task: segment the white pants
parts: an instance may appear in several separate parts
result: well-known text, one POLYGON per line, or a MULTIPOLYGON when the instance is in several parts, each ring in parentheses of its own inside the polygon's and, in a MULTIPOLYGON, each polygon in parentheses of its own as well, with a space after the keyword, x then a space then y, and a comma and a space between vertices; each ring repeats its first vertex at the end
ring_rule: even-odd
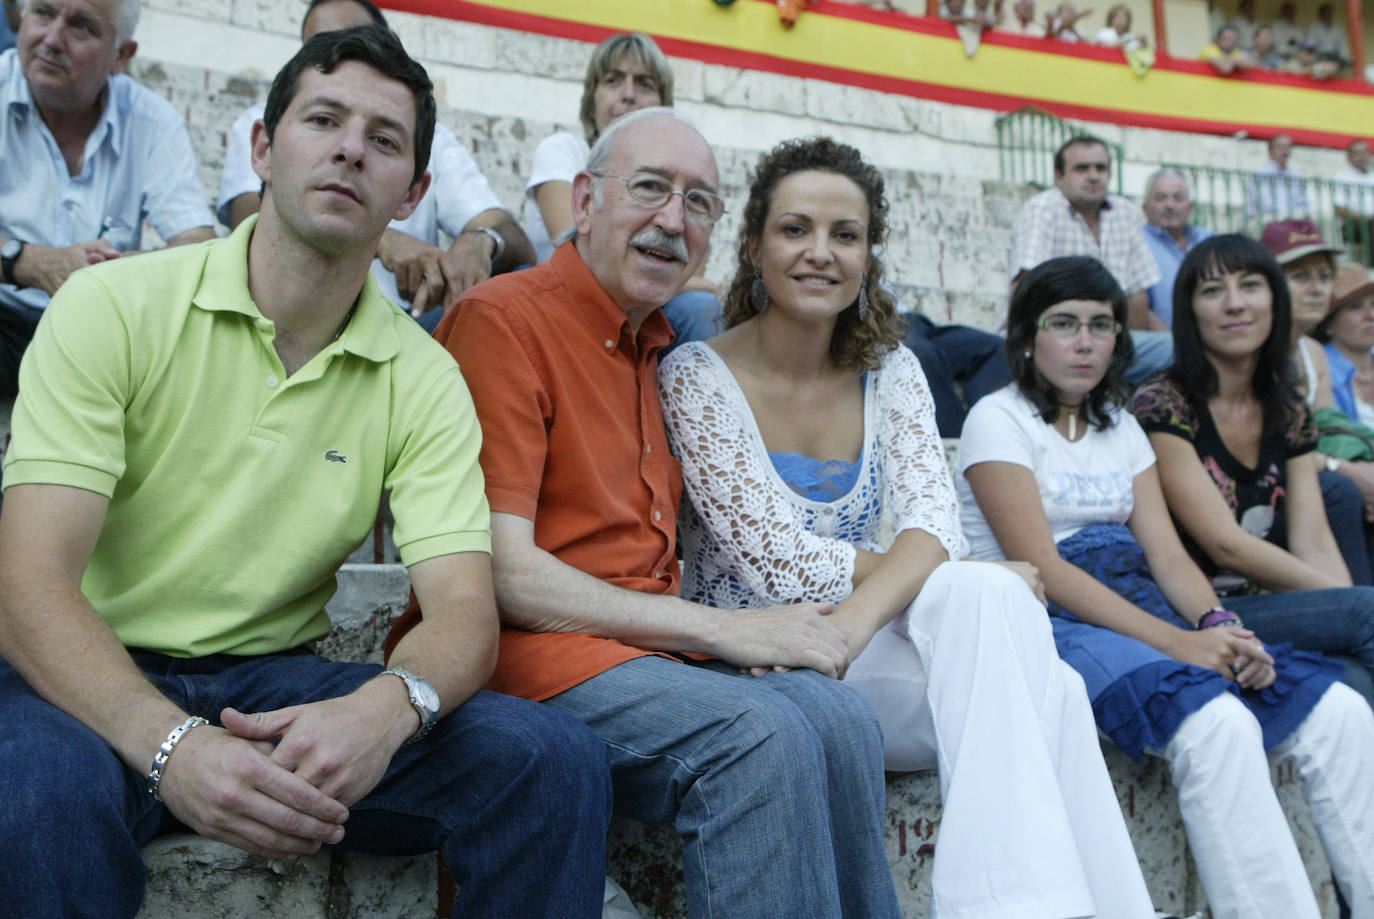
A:
POLYGON ((1316 919, 1319 914, 1312 887, 1271 784, 1269 762, 1292 758, 1302 780, 1314 823, 1354 919, 1374 918, 1374 717, 1361 695, 1341 683, 1330 688, 1299 727, 1265 759, 1259 724, 1238 699, 1228 693, 1216 698, 1184 720, 1161 754, 1170 765, 1190 846, 1215 919, 1316 919))
POLYGON ((1058 657, 1045 610, 1018 576, 999 565, 959 561, 938 566, 910 608, 879 632, 851 666, 845 680, 863 694, 877 714, 885 737, 885 766, 892 771, 939 768, 943 808, 933 871, 932 916, 940 919, 1056 919, 1096 916, 1106 919, 1150 919, 1155 915, 1102 757, 1092 713, 1081 678, 1058 657))

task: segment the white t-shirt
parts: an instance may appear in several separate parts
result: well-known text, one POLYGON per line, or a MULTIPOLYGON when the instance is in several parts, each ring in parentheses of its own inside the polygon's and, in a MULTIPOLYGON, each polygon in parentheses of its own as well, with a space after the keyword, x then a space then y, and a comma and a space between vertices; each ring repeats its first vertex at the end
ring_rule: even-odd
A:
POLYGON ((970 546, 970 557, 1002 560, 1005 556, 977 503, 965 475, 967 468, 982 462, 1005 462, 1029 468, 1035 476, 1042 504, 1056 544, 1091 523, 1126 523, 1133 509, 1133 478, 1156 462, 1146 434, 1132 415, 1122 409, 1114 412, 1114 423, 1103 432, 1091 428, 1079 441, 1071 443, 1040 417, 1036 408, 1013 386, 1007 386, 979 400, 968 414, 961 436, 956 477, 964 532, 970 546))
POLYGON ((589 145, 583 138, 566 132, 559 132, 545 138, 537 147, 533 155, 531 175, 526 188, 526 204, 524 220, 524 229, 535 251, 537 264, 545 262, 552 254, 554 247, 535 198, 535 188, 548 181, 572 182, 578 172, 584 168, 590 151, 589 145))
MULTIPOLYGON (((439 229, 450 237, 457 237, 474 217, 485 211, 502 207, 474 159, 446 126, 436 124, 428 168, 432 175, 430 187, 412 215, 404 221, 392 221, 388 227, 432 245, 440 245, 439 229)), ((258 103, 246 110, 235 122, 230 131, 222 172, 217 214, 225 225, 229 225, 229 203, 241 194, 259 192, 263 183, 251 166, 251 129, 255 121, 263 117, 266 104, 258 103)), ((383 294, 398 305, 407 306, 407 302, 400 297, 393 274, 382 265, 380 259, 374 259, 372 271, 383 294)))

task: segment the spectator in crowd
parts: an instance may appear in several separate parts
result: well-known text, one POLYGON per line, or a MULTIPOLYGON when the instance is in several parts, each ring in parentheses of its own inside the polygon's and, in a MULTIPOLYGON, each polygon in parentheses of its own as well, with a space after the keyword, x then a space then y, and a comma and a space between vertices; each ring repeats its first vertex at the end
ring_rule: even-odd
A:
POLYGON ((1273 30, 1269 24, 1259 25, 1254 34, 1253 47, 1251 54, 1255 67, 1268 70, 1279 70, 1284 68, 1285 64, 1274 45, 1273 30))
POLYGON ((962 0, 945 0, 940 7, 941 17, 954 23, 957 32, 964 46, 966 56, 972 58, 980 47, 982 32, 995 27, 1000 16, 1000 9, 994 10, 990 0, 974 0, 971 7, 962 0))
POLYGON ((1352 141, 1347 148, 1347 164, 1332 177, 1341 184, 1334 187, 1332 197, 1336 214, 1340 219, 1345 243, 1360 253, 1366 264, 1374 265, 1374 171, 1371 167, 1371 151, 1369 140, 1360 138, 1352 141))
POLYGON ((1310 210, 1302 176, 1288 167, 1293 145, 1292 137, 1284 132, 1271 137, 1267 143, 1267 160, 1251 174, 1246 186, 1247 216, 1252 220, 1266 221, 1276 217, 1306 216, 1310 210))
MULTIPOLYGON (((1294 391, 1314 414, 1320 430, 1322 411, 1333 406, 1332 375, 1325 352, 1311 332, 1329 314, 1339 248, 1326 242, 1314 222, 1304 219, 1271 222, 1264 227, 1259 240, 1283 269, 1291 305, 1292 328, 1291 333, 1294 391)), ((1325 466, 1318 471, 1326 518, 1354 584, 1374 583, 1370 568, 1362 513, 1366 500, 1374 502, 1374 467, 1357 464, 1343 464, 1319 453, 1317 459, 1325 466)))
MULTIPOLYGON (((586 139, 561 130, 543 139, 535 149, 526 190, 525 229, 535 248, 537 262, 542 264, 550 258, 556 245, 573 227, 571 193, 573 178, 584 168, 591 145, 616 118, 648 106, 673 106, 673 74, 668 61, 654 41, 642 32, 613 35, 598 46, 587 65, 579 116, 586 139)), ((721 307, 716 286, 698 273, 689 280, 684 290, 662 307, 676 337, 673 346, 692 340, 708 338, 718 332, 721 307)))
POLYGON ((1150 176, 1146 184, 1142 208, 1146 218, 1145 239, 1160 271, 1160 278, 1149 290, 1150 312, 1166 327, 1172 327, 1173 289, 1178 269, 1183 259, 1193 246, 1213 235, 1210 229, 1190 223, 1194 208, 1190 183, 1185 175, 1175 169, 1161 169, 1150 176))
POLYGON ((1238 34, 1234 26, 1227 24, 1216 33, 1215 40, 1203 48, 1199 55, 1199 60, 1207 62, 1221 75, 1229 75, 1246 70, 1253 66, 1253 61, 1249 55, 1238 46, 1238 34))
MULTIPOLYGON (((388 30, 370 26, 316 36, 279 73, 253 136, 253 163, 266 184, 260 213, 225 240, 77 270, 57 294, 24 362, 0 535, 0 718, 7 729, 0 766, 0 884, 7 912, 19 916, 134 917, 146 883, 139 847, 180 824, 258 855, 288 859, 326 846, 389 855, 439 850, 461 885, 455 916, 600 917, 611 790, 603 749, 586 727, 551 709, 481 690, 493 668, 498 625, 491 583, 490 523, 478 460, 480 433, 459 369, 418 327, 381 297, 367 270, 387 220, 410 213, 425 193, 434 104, 430 79, 388 30), (393 668, 328 660, 311 649, 331 628, 325 608, 339 565, 372 528, 384 490, 389 494, 401 555, 430 616, 392 655, 393 668)), ((85 0, 79 11, 102 28, 113 5, 85 0)), ((58 0, 37 0, 29 15, 49 12, 58 0)))
POLYGON ((1104 141, 1089 135, 1078 135, 1065 142, 1054 155, 1056 186, 1032 197, 1017 216, 1012 228, 1009 260, 1010 278, 1013 289, 1024 273, 1050 258, 1069 255, 1091 255, 1103 263, 1126 291, 1135 358, 1127 377, 1137 381, 1167 367, 1172 362, 1172 340, 1164 323, 1150 312, 1148 291, 1159 279, 1160 274, 1145 238, 1142 216, 1127 199, 1108 193, 1112 163, 1104 141))
MULTIPOLYGON (((959 448, 960 492, 966 530, 974 557, 1027 559, 1043 574, 1059 653, 1084 677, 1100 729, 1133 759, 1148 753, 1168 762, 1192 856, 1213 914, 1220 919, 1266 916, 1318 918, 1311 881, 1271 783, 1269 761, 1291 757, 1339 883, 1353 903, 1374 904, 1374 825, 1362 818, 1374 805, 1366 773, 1374 763, 1374 717, 1360 695, 1334 682, 1341 670, 1320 655, 1281 645, 1250 619, 1287 617, 1348 631, 1340 617, 1350 606, 1323 594, 1374 595, 1369 589, 1274 597, 1220 596, 1180 543, 1161 492, 1170 486, 1159 437, 1123 410, 1122 293, 1109 274, 1088 258, 1054 259, 1031 272, 1013 297, 1008 334, 1017 382, 975 406, 959 448)), ((1179 274, 1182 285, 1215 237, 1192 250, 1179 274)), ((1230 522, 1230 511, 1214 488, 1206 512, 1230 522)), ((1176 307, 1176 332, 1191 322, 1182 300, 1176 307)), ((1197 488, 1212 488, 1204 469, 1196 469, 1197 488)))
POLYGON ((1243 50, 1249 52, 1254 48, 1255 34, 1259 26, 1254 17, 1255 11, 1255 5, 1254 0, 1240 0, 1237 6, 1237 13, 1226 23, 1235 29, 1237 33, 1237 45, 1243 50))
POLYGON ((1015 0, 1012 6, 1012 15, 1001 28, 1009 32, 1032 38, 1042 38, 1046 36, 1046 25, 1036 20, 1035 0, 1015 0))
POLYGON ((1143 34, 1131 32, 1132 16, 1130 9, 1124 4, 1116 4, 1108 12, 1105 25, 1097 34, 1094 40, 1095 44, 1131 50, 1148 46, 1148 40, 1143 34))
POLYGON ((1309 26, 1305 37, 1307 41, 1313 44, 1318 55, 1323 61, 1333 63, 1339 68, 1349 65, 1351 58, 1350 50, 1344 26, 1334 21, 1334 7, 1332 3, 1327 2, 1319 5, 1316 19, 1309 26))
POLYGON ((1047 34, 1051 37, 1061 41, 1072 43, 1079 43, 1085 40, 1076 27, 1077 22, 1091 14, 1091 9, 1079 11, 1074 3, 1068 2, 1063 2, 1052 12, 1047 15, 1047 34))
POLYGON ((959 436, 968 407, 1005 383, 1009 376, 1002 336, 959 324, 938 325, 920 312, 903 312, 907 327, 903 343, 918 357, 935 405, 937 426, 941 437, 954 438, 959 436))
MULTIPOLYGON (((1312 335, 1322 342, 1331 368, 1332 387, 1335 405, 1350 418, 1374 430, 1374 281, 1362 265, 1345 265, 1338 273, 1334 282, 1331 311, 1315 329, 1312 335)), ((1374 510, 1374 501, 1365 511, 1374 510)))
POLYGON ((1294 56, 1288 60, 1284 69, 1290 74, 1305 76, 1320 80, 1327 80, 1336 76, 1341 65, 1331 60, 1325 60, 1320 57, 1316 43, 1309 39, 1305 38, 1298 42, 1294 56))
POLYGON ((700 134, 667 107, 653 107, 626 115, 603 130, 571 189, 575 234, 542 266, 497 278, 469 292, 435 331, 463 367, 482 426, 482 462, 491 506, 497 601, 505 624, 493 687, 541 701, 586 721, 607 743, 618 810, 647 823, 673 822, 684 837, 684 869, 690 915, 899 916, 884 843, 885 793, 880 730, 871 711, 855 691, 836 680, 850 664, 845 640, 821 602, 773 606, 744 615, 680 600, 675 526, 683 479, 670 453, 656 386, 658 352, 672 333, 660 309, 695 274, 722 208, 714 155, 700 134))
POLYGON ((144 220, 171 246, 212 239, 212 219, 197 174, 193 150, 182 119, 166 101, 121 73, 138 49, 133 37, 139 9, 137 0, 48 0, 39 10, 29 3, 20 22, 17 48, 0 56, 0 110, 7 114, 0 126, 0 160, 13 180, 0 183, 0 391, 0 398, 15 396, 20 360, 51 298, 75 269, 139 250, 144 220))
MULTIPOLYGON (((535 255, 524 233, 501 205, 473 158, 447 127, 437 125, 430 156, 431 190, 409 218, 395 221, 383 235, 372 270, 384 295, 416 316, 431 313, 423 324, 430 329, 466 288, 492 275, 531 263, 535 255), (440 230, 453 239, 447 250, 440 245, 440 230)), ((261 183, 251 166, 250 139, 254 123, 263 117, 264 105, 260 103, 245 109, 231 128, 222 169, 218 213, 220 220, 232 229, 261 207, 261 183)), ((372 23, 387 27, 386 19, 371 0, 312 0, 301 23, 303 41, 321 32, 372 23)))
POLYGON ((1298 43, 1305 37, 1305 30, 1295 23, 1296 4, 1292 2, 1285 2, 1280 5, 1277 18, 1271 24, 1275 48, 1280 55, 1286 60, 1294 56, 1297 50, 1298 43))
POLYGON ((919 363, 898 342, 893 304, 882 289, 880 252, 887 226, 883 178, 851 147, 813 138, 783 143, 759 160, 737 250, 740 264, 727 298, 727 330, 707 343, 690 343, 663 362, 658 381, 670 443, 683 468, 683 597, 727 609, 820 600, 837 603, 828 620, 843 629, 854 661, 844 678, 870 701, 883 729, 885 765, 893 771, 939 768, 944 809, 933 874, 931 914, 1150 917, 1154 914, 1101 760, 1097 734, 1080 681, 1057 657, 1032 568, 964 564, 958 508, 919 363), (897 533, 890 546, 879 543, 885 513, 893 516, 897 533), (1011 760, 1017 769, 1003 781, 985 781, 1011 760))

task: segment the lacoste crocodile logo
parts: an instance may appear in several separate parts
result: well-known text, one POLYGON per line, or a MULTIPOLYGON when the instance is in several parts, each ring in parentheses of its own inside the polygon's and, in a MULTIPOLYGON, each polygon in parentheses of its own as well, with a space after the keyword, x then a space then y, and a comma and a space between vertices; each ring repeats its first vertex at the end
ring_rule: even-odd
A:
POLYGON ((346 463, 348 459, 346 455, 341 453, 337 450, 332 449, 325 452, 324 457, 325 461, 340 463, 346 463))

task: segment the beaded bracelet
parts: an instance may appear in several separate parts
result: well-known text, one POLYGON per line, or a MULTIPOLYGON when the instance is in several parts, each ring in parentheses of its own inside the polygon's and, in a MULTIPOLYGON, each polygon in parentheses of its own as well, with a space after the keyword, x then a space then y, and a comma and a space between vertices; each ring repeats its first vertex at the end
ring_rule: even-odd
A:
POLYGON ((145 779, 146 788, 155 800, 161 801, 159 786, 166 763, 176 746, 191 729, 208 724, 207 719, 199 716, 191 716, 172 730, 162 742, 145 779))
POLYGON ((1238 614, 1219 606, 1210 609, 1203 614, 1198 621, 1196 629, 1201 630, 1224 625, 1233 625, 1243 627, 1243 623, 1238 614))

